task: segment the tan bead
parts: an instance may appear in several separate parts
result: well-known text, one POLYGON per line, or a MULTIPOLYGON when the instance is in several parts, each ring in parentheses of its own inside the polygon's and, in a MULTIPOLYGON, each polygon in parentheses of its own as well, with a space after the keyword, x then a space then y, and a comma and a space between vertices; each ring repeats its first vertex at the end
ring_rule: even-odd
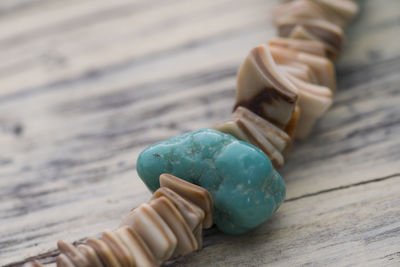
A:
POLYGON ((315 41, 321 43, 324 47, 328 58, 332 59, 336 58, 339 52, 339 50, 331 45, 321 41, 318 37, 309 32, 303 25, 297 25, 293 27, 289 33, 284 33, 287 35, 283 36, 292 39, 298 39, 302 40, 315 41))
POLYGON ((278 151, 283 152, 291 141, 291 138, 284 131, 256 114, 250 110, 246 108, 242 107, 238 107, 232 114, 232 118, 239 118, 244 119, 252 123, 260 132, 263 136, 271 142, 278 151))
POLYGON ((89 263, 83 254, 75 247, 71 244, 61 240, 57 242, 57 245, 61 253, 65 254, 74 265, 79 266, 85 267, 90 265, 89 263))
POLYGON ((336 88, 335 74, 334 67, 331 61, 323 57, 318 56, 307 53, 302 52, 291 49, 275 46, 270 46, 270 50, 273 57, 275 61, 279 64, 284 64, 288 62, 296 62, 304 64, 308 66, 312 69, 316 76, 319 85, 325 86, 331 89, 332 92, 334 92, 336 88))
POLYGON ((161 187, 154 193, 152 199, 155 199, 163 196, 169 199, 181 213, 184 218, 188 224, 189 228, 193 231, 198 225, 202 225, 202 221, 203 221, 205 216, 205 212, 197 206, 192 203, 176 193, 170 189, 165 187, 161 187))
POLYGON ((308 0, 298 0, 283 4, 282 4, 273 10, 272 15, 274 23, 278 25, 280 21, 290 18, 291 19, 301 20, 302 19, 316 19, 325 20, 330 22, 342 28, 346 25, 347 21, 344 17, 339 15, 335 12, 328 8, 324 8, 318 1, 308 0))
POLYGON ((307 82, 311 82, 317 84, 318 82, 316 78, 316 76, 313 70, 307 65, 301 63, 295 62, 286 62, 288 63, 278 65, 279 70, 285 73, 289 73, 290 74, 297 78, 307 82))
POLYGON ((89 262, 89 266, 94 267, 103 267, 103 265, 100 259, 92 247, 89 246, 84 244, 78 245, 78 249, 85 257, 88 261, 89 262))
POLYGON ((76 266, 75 266, 71 259, 64 254, 60 254, 57 258, 56 263, 58 267, 78 267, 76 266))
POLYGON ((297 19, 299 18, 287 18, 279 21, 277 27, 278 25, 278 31, 280 36, 284 37, 288 37, 292 34, 292 30, 296 27, 301 26, 304 31, 310 36, 314 37, 311 39, 317 40, 334 48, 335 50, 340 51, 342 47, 344 40, 344 34, 342 29, 336 25, 326 20, 321 19, 305 18, 297 19))
POLYGON ((157 261, 146 244, 135 230, 128 226, 123 226, 118 228, 115 232, 118 237, 128 249, 130 256, 133 260, 135 264, 131 266, 138 266, 149 267, 158 265, 157 261))
POLYGON ((119 262, 116 258, 111 249, 107 244, 105 241, 99 239, 89 238, 87 241, 87 245, 93 248, 100 259, 104 266, 113 267, 121 267, 120 263, 119 262))
POLYGON ((204 188, 188 182, 182 179, 180 179, 170 174, 160 174, 160 184, 162 187, 166 187, 172 190, 184 198, 190 201, 202 209, 205 213, 204 219, 202 223, 204 228, 210 228, 213 223, 213 209, 211 196, 209 192, 204 188))
POLYGON ((347 23, 354 18, 354 16, 358 13, 359 9, 359 7, 354 1, 350 0, 334 0, 336 1, 328 0, 312 0, 319 4, 322 8, 326 8, 330 13, 334 12, 337 16, 341 17, 347 23))
POLYGON ((305 82, 295 77, 288 73, 287 76, 299 89, 299 97, 298 104, 301 110, 301 113, 299 118, 295 136, 300 139, 303 139, 308 136, 317 119, 323 116, 332 104, 332 93, 330 89, 324 86, 321 86, 305 82))
POLYGON ((303 52, 316 55, 319 56, 326 57, 327 55, 326 47, 321 43, 317 41, 313 40, 308 40, 296 39, 280 37, 273 37, 268 43, 271 45, 292 49, 303 52))
POLYGON ((229 134, 242 141, 250 143, 250 141, 247 137, 246 135, 237 124, 235 121, 225 121, 227 122, 220 123, 213 126, 211 127, 214 129, 224 133, 229 134))
POLYGON ((124 244, 118 237, 114 232, 108 230, 102 233, 102 240, 105 241, 112 251, 121 265, 122 267, 126 267, 133 266, 134 262, 133 258, 132 258, 128 249, 124 244))
POLYGON ((153 195, 153 199, 155 199, 163 196, 170 200, 180 212, 185 219, 186 222, 193 233, 197 231, 197 235, 195 234, 199 250, 202 246, 202 236, 201 236, 203 225, 202 227, 202 223, 205 217, 205 212, 200 208, 191 202, 182 197, 170 189, 165 187, 162 187, 156 191, 153 195))
POLYGON ((176 237, 177 239, 177 245, 175 250, 173 254, 173 257, 183 256, 198 249, 198 245, 195 237, 185 220, 179 211, 172 203, 172 202, 165 197, 160 197, 149 202, 149 204, 162 218, 168 225, 176 237))
POLYGON ((270 48, 266 45, 258 46, 252 50, 239 70, 237 81, 236 98, 235 108, 242 105, 272 123, 281 128, 285 128, 292 116, 297 100, 297 89, 282 73, 278 68, 270 52, 270 48))
POLYGON ((158 260, 160 264, 165 261, 171 257, 175 249, 177 244, 177 240, 175 236, 172 231, 166 223, 160 216, 151 206, 145 203, 130 212, 128 219, 125 219, 123 224, 127 225, 133 228, 138 233, 149 248, 153 255, 158 260))
POLYGON ((284 162, 284 160, 283 156, 263 135, 252 123, 245 119, 238 119, 237 122, 240 128, 245 132, 251 143, 259 148, 268 156, 271 161, 271 162, 275 168, 279 168, 283 166, 284 162))

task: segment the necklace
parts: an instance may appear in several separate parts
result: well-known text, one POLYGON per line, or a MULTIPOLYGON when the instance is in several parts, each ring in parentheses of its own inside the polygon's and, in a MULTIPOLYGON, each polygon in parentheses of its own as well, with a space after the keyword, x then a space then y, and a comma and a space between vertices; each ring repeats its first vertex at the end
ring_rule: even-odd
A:
MULTIPOLYGON (((57 266, 152 266, 161 264, 169 259, 185 255, 202 247, 202 229, 211 227, 214 222, 223 233, 238 234, 248 232, 267 220, 278 208, 284 199, 286 187, 277 170, 284 164, 294 138, 305 139, 315 123, 330 107, 336 87, 334 69, 332 61, 340 52, 344 38, 343 29, 358 11, 357 5, 351 0, 332 1, 324 0, 287 1, 276 9, 272 16, 280 36, 252 49, 238 72, 236 99, 231 120, 214 126, 210 129, 202 129, 155 144, 144 150, 138 158, 137 170, 140 177, 154 194, 152 200, 131 211, 117 230, 104 232, 101 239, 89 238, 86 243, 77 247, 62 241, 57 242, 61 253, 57 260, 57 266)), ((30 263, 34 266, 40 263, 30 263)))

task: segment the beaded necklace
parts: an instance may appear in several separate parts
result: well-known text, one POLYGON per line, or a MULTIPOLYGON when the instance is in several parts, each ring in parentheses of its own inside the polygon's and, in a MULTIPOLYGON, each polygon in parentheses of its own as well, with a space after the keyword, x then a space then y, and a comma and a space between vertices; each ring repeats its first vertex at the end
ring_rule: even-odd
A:
MULTIPOLYGON (((101 239, 89 238, 86 243, 76 246, 60 240, 57 245, 61 253, 57 259, 57 266, 79 267, 88 266, 158 266, 166 261, 202 249, 202 231, 215 224, 220 231, 231 234, 240 234, 250 231, 264 222, 276 211, 285 198, 285 183, 276 170, 284 165, 286 156, 294 139, 303 139, 307 137, 316 121, 323 116, 331 105, 336 85, 333 61, 340 53, 344 40, 344 28, 358 12, 358 5, 351 0, 287 0, 272 12, 272 21, 277 26, 279 36, 251 50, 239 70, 237 77, 236 98, 231 119, 213 126, 212 129, 202 129, 155 144, 145 149, 138 157, 137 172, 146 185, 154 194, 150 201, 132 210, 115 231, 104 231, 101 239)), ((43 266, 37 262, 30 262, 25 266, 43 266)))

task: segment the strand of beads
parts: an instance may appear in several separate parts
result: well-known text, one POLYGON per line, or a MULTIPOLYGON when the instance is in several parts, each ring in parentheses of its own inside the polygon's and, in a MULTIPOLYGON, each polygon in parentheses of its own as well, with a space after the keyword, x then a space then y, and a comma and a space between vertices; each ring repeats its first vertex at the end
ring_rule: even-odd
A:
POLYGON ((284 163, 284 159, 294 138, 302 139, 308 136, 313 126, 318 119, 323 116, 331 105, 336 86, 334 66, 331 60, 339 54, 344 40, 343 29, 356 14, 358 10, 357 4, 350 0, 331 1, 327 0, 296 0, 288 1, 277 8, 273 13, 273 21, 277 26, 280 37, 274 38, 264 45, 258 46, 252 49, 239 70, 237 78, 236 100, 232 120, 214 126, 215 129, 234 136, 238 139, 252 144, 260 148, 271 160, 275 168, 280 168, 284 163))
MULTIPOLYGON (((101 239, 89 238, 85 243, 76 247, 69 243, 60 240, 57 245, 61 252, 56 261, 58 267, 119 267, 142 266, 158 266, 169 259, 179 257, 200 249, 202 245, 202 229, 211 227, 213 222, 212 215, 212 201, 209 192, 203 188, 180 179, 172 175, 162 174, 160 178, 161 187, 154 193, 151 200, 132 210, 115 231, 104 231, 101 239)), ((36 262, 25 265, 35 267, 43 266, 36 262)))
MULTIPOLYGON (((251 50, 238 72, 235 104, 231 120, 214 126, 215 130, 205 129, 172 138, 149 147, 140 154, 137 165, 138 173, 149 189, 155 192, 151 201, 131 211, 117 230, 104 232, 101 239, 88 239, 87 243, 77 247, 62 241, 57 242, 61 253, 57 260, 57 265, 70 267, 103 266, 157 266, 169 259, 184 255, 202 248, 202 229, 210 227, 213 223, 211 198, 214 200, 214 222, 222 232, 238 234, 250 231, 268 219, 284 200, 286 188, 282 178, 272 167, 279 168, 284 165, 285 158, 294 139, 307 137, 316 121, 326 112, 331 105, 336 86, 334 66, 331 60, 337 57, 341 50, 344 39, 343 29, 358 12, 358 6, 351 0, 287 0, 273 12, 273 21, 278 29, 279 36, 251 50), (201 186, 197 186, 163 173, 171 173, 201 186)), ((37 262, 28 266, 41 266, 37 262)))

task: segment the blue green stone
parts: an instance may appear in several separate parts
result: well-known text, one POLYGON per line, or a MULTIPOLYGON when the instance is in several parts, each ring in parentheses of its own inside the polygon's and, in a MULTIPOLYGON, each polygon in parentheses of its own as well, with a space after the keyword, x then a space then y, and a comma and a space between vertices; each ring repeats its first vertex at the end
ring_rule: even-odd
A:
POLYGON ((238 234, 250 231, 268 219, 277 209, 284 200, 286 188, 283 179, 273 168, 269 159, 262 151, 250 144, 240 141, 229 135, 210 129, 202 129, 197 131, 174 137, 168 140, 151 145, 140 154, 137 161, 137 172, 148 188, 153 192, 160 187, 159 176, 163 173, 169 173, 205 188, 210 192, 214 203, 214 221, 218 228, 225 233, 238 234))

